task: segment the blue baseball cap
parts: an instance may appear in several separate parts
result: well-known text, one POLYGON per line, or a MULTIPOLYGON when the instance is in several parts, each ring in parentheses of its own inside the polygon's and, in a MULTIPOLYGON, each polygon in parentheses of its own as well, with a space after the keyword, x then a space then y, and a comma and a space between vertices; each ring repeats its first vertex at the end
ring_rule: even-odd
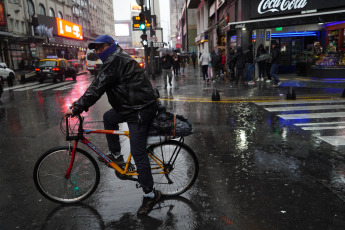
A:
POLYGON ((96 45, 98 44, 102 44, 106 43, 113 44, 115 41, 111 36, 107 35, 101 35, 97 37, 93 42, 89 43, 88 48, 91 49, 95 49, 96 45))

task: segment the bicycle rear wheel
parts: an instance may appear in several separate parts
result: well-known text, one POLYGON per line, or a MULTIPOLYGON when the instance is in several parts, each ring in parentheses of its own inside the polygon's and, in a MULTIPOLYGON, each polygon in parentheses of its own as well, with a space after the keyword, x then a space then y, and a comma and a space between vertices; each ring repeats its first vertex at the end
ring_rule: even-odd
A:
POLYGON ((100 177, 100 173, 99 168, 95 160, 84 150, 77 148, 76 151, 75 158, 71 172, 70 177, 66 180, 65 175, 69 166, 71 158, 70 151, 70 147, 65 146, 63 147, 55 147, 45 152, 37 161, 34 168, 33 178, 37 188, 42 195, 53 202, 62 203, 74 203, 79 202, 89 197, 96 189, 99 183, 100 177))
POLYGON ((198 175, 199 167, 198 161, 195 154, 193 150, 185 144, 181 142, 172 140, 161 143, 149 146, 147 150, 149 156, 155 189, 160 190, 164 196, 170 197, 179 195, 187 191, 194 183, 198 175), (163 170, 156 161, 158 161, 164 168, 163 170))

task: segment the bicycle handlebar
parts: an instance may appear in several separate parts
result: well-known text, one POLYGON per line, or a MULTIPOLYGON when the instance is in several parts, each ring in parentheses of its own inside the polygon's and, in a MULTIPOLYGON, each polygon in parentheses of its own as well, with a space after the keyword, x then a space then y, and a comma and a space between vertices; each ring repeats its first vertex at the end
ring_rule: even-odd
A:
POLYGON ((83 137, 83 117, 79 114, 75 115, 79 122, 77 129, 77 135, 73 135, 72 137, 70 131, 72 131, 72 129, 70 129, 69 119, 73 117, 74 116, 68 115, 70 116, 66 116, 66 141, 76 140, 77 141, 82 139, 83 137))

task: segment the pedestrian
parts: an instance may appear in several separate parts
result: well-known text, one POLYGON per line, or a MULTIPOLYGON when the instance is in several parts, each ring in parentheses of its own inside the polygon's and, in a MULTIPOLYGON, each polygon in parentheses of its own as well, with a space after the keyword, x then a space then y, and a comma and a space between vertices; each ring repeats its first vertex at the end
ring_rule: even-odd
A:
POLYGON ((162 74, 165 86, 164 87, 166 90, 167 86, 167 76, 168 74, 169 81, 169 85, 172 86, 172 82, 171 84, 172 78, 172 70, 171 70, 173 63, 173 59, 169 54, 167 50, 164 55, 161 58, 162 74))
POLYGON ((246 50, 244 54, 245 54, 245 71, 244 81, 247 85, 247 83, 250 85, 255 84, 255 82, 251 80, 251 76, 254 69, 254 62, 253 49, 253 45, 249 45, 247 50, 246 50))
POLYGON ((226 60, 225 49, 223 49, 222 51, 221 49, 220 55, 221 65, 220 69, 221 75, 222 79, 223 77, 223 80, 226 74, 226 60))
POLYGON ((212 67, 211 57, 211 53, 207 54, 209 55, 209 59, 208 70, 208 76, 207 81, 208 81, 213 78, 212 67))
POLYGON ((234 48, 233 50, 231 46, 229 49, 228 61, 228 65, 230 73, 230 78, 231 80, 235 80, 235 62, 234 58, 235 56, 234 48))
POLYGON ((234 58, 235 63, 236 67, 236 78, 235 80, 237 85, 240 80, 242 83, 242 85, 248 85, 244 82, 243 75, 243 74, 245 66, 245 56, 243 52, 242 51, 242 47, 237 47, 237 51, 234 58))
POLYGON ((276 42, 274 42, 276 41, 272 42, 272 58, 271 62, 272 64, 270 72, 270 74, 273 78, 274 79, 274 83, 273 87, 277 87, 281 84, 280 80, 277 75, 278 70, 280 63, 280 59, 281 55, 280 48, 276 42))
MULTIPOLYGON (((258 63, 259 75, 257 79, 255 80, 258 81, 264 81, 266 65, 266 60, 262 60, 257 62, 258 63)), ((266 54, 266 50, 264 48, 263 44, 260 44, 257 50, 256 58, 259 58, 261 55, 266 54)))
POLYGON ((184 76, 185 74, 185 69, 187 61, 187 58, 183 56, 180 56, 181 60, 181 75, 184 76))
POLYGON ((202 68, 203 80, 208 82, 209 80, 208 71, 208 67, 209 63, 211 60, 209 55, 207 51, 205 49, 199 59, 199 63, 201 63, 202 68))
POLYGON ((219 54, 216 54, 215 51, 212 51, 211 54, 212 69, 213 81, 215 81, 218 76, 219 78, 219 74, 221 62, 219 56, 219 54))
POLYGON ((191 57, 193 64, 194 70, 196 67, 196 54, 194 51, 191 56, 191 57))
MULTIPOLYGON (((144 192, 142 205, 137 212, 137 216, 144 216, 150 213, 154 205, 160 201, 162 196, 160 191, 153 188, 153 179, 149 160, 146 152, 147 130, 158 109, 157 98, 150 82, 144 71, 135 60, 126 53, 110 35, 101 35, 88 45, 88 49, 94 49, 101 60, 103 64, 99 73, 84 93, 78 100, 74 102, 72 107, 66 111, 65 116, 76 115, 86 111, 100 99, 105 92, 108 96, 108 100, 112 108, 103 114, 104 128, 108 130, 119 130, 118 124, 122 122, 127 122, 130 134, 130 143, 131 153, 134 159, 139 175, 137 179, 144 192)), ((124 164, 123 157, 120 153, 121 149, 118 135, 106 135, 110 153, 107 157, 118 164, 124 164)))
POLYGON ((177 54, 175 52, 173 55, 173 67, 174 75, 176 78, 177 80, 179 70, 180 68, 180 60, 177 54))

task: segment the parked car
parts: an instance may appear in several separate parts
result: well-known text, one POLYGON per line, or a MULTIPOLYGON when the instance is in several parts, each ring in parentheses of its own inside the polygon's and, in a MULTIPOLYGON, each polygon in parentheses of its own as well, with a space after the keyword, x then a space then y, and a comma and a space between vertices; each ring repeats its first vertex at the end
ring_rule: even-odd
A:
POLYGON ((38 66, 35 70, 36 72, 36 76, 40 83, 44 83, 44 80, 52 78, 54 82, 56 82, 58 78, 62 83, 66 78, 71 78, 76 81, 77 72, 75 68, 65 59, 57 58, 52 58, 50 59, 43 59, 39 61, 39 65, 38 66))
POLYGON ((68 60, 71 64, 71 65, 75 67, 77 71, 78 72, 83 69, 83 63, 82 63, 77 59, 70 59, 72 60, 68 60))
POLYGON ((3 84, 5 80, 7 80, 9 85, 12 84, 15 79, 15 75, 14 71, 8 68, 6 64, 7 63, 0 63, 0 78, 2 78, 3 82, 2 80, 3 84))

